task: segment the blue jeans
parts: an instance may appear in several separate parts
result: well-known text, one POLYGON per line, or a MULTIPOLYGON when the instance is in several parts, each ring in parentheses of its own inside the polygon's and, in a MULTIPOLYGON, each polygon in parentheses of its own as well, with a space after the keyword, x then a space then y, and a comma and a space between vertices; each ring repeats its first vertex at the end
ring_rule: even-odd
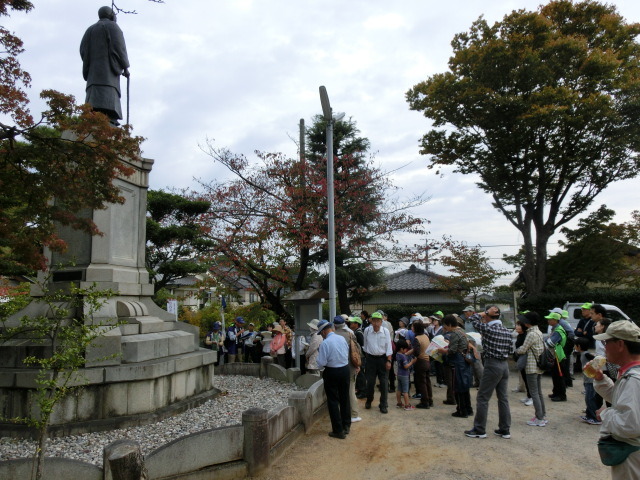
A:
POLYGON ((398 384, 397 388, 399 392, 404 394, 409 392, 409 376, 407 375, 397 375, 397 380, 398 384))
POLYGON ((596 412, 598 408, 596 400, 596 393, 594 388, 593 383, 584 383, 585 393, 586 417, 591 419, 596 420, 596 412))

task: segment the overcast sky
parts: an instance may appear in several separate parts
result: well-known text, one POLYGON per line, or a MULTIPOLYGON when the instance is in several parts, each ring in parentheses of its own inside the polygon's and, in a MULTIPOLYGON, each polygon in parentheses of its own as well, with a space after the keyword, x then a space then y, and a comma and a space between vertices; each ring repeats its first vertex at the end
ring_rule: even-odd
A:
MULTIPOLYGON (((150 188, 195 187, 194 178, 223 180, 227 175, 198 146, 213 138, 216 146, 251 156, 254 149, 296 156, 299 120, 321 113, 318 86, 326 86, 334 111, 344 112, 355 120, 363 136, 369 137, 377 162, 385 172, 407 165, 391 175, 402 199, 424 191, 432 199, 412 214, 430 220, 431 239, 447 234, 457 240, 482 245, 493 259, 516 252, 522 236, 491 205, 490 198, 475 186, 475 178, 449 173, 439 177, 426 169, 427 160, 418 153, 418 142, 430 125, 420 112, 410 111, 404 97, 407 90, 427 77, 446 70, 454 34, 467 30, 481 14, 492 24, 515 9, 535 10, 541 1, 421 0, 386 1, 372 0, 261 0, 167 0, 163 5, 141 0, 119 0, 118 7, 139 12, 135 15, 119 15, 118 22, 125 34, 131 67, 130 116, 136 134, 145 137, 144 156, 155 160, 150 188)), ((37 98, 41 89, 50 88, 72 94, 83 102, 85 88, 78 49, 84 30, 97 20, 97 9, 110 2, 102 0, 34 0, 35 8, 30 14, 15 14, 3 23, 26 42, 21 64, 33 77, 31 92, 34 114, 43 109, 37 98)), ((627 221, 632 210, 640 208, 640 179, 616 183, 596 200, 592 210, 604 203, 617 212, 616 222, 627 221)), ((629 22, 640 21, 640 0, 619 0, 611 2, 629 22)), ((554 250, 558 234, 551 239, 550 250, 554 250)), ((412 238, 408 243, 423 243, 423 239, 412 238)), ((506 267, 500 260, 495 266, 506 267)))

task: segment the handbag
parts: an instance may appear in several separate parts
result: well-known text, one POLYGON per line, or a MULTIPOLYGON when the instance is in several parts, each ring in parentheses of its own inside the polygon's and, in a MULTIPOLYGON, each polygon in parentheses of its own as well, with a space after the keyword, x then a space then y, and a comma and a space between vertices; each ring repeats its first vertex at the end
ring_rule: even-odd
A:
POLYGON ((524 353, 524 354, 518 356, 516 364, 517 364, 517 369, 520 370, 525 370, 527 363, 528 353, 524 353))
POLYGON ((640 447, 632 445, 622 441, 617 440, 611 436, 607 436, 599 439, 597 444, 598 446, 598 450, 602 463, 607 466, 613 466, 618 465, 624 462, 630 454, 640 450, 640 447))
POLYGON ((472 351, 466 350, 464 354, 464 358, 465 362, 471 365, 475 362, 476 359, 472 351))

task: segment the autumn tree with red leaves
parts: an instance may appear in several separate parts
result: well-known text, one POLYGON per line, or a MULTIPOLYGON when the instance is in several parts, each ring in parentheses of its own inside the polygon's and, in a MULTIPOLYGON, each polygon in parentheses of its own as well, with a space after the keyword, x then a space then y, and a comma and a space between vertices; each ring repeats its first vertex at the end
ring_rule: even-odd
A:
MULTIPOLYGON (((47 108, 37 120, 31 115, 27 92, 32 78, 21 68, 18 57, 23 51, 23 42, 5 28, 0 27, 0 42, 2 49, 0 56, 0 111, 4 118, 0 121, 0 249, 0 273, 19 273, 48 267, 43 252, 44 246, 56 251, 64 251, 67 245, 56 234, 56 223, 99 235, 94 222, 80 213, 84 209, 99 209, 110 203, 122 203, 123 199, 112 180, 118 176, 131 174, 132 170, 123 164, 119 159, 139 157, 142 138, 131 136, 131 127, 112 128, 106 115, 95 112, 87 105, 77 105, 74 97, 52 90, 44 90, 40 95, 46 102, 47 108)), ((34 7, 31 2, 23 0, 0 0, 0 16, 7 16, 13 12, 28 12, 34 7)))
MULTIPOLYGON (((243 155, 236 155, 228 150, 216 148, 209 144, 205 150, 214 160, 227 168, 235 178, 225 183, 215 182, 204 184, 205 198, 213 204, 205 222, 210 236, 216 243, 218 274, 228 274, 231 280, 240 276, 249 280, 267 305, 280 315, 288 316, 280 300, 288 291, 305 289, 318 275, 316 267, 326 262, 327 223, 326 172, 318 158, 302 161, 279 154, 256 152, 258 162, 251 162, 243 155)), ((348 264, 366 265, 374 275, 376 262, 399 260, 411 254, 398 245, 397 235, 402 232, 422 233, 422 220, 409 215, 406 210, 415 203, 398 205, 389 194, 394 190, 387 174, 372 165, 372 160, 352 153, 336 157, 335 194, 336 257, 348 264)), ((350 298, 345 288, 346 278, 337 274, 338 291, 341 311, 348 311, 350 298)), ((350 288, 359 290, 352 282, 350 288)))

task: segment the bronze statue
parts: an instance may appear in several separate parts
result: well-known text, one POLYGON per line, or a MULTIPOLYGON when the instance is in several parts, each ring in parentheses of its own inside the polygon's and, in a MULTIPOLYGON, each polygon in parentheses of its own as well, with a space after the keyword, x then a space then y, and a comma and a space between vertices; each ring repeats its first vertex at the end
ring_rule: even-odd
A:
POLYGON ((83 63, 83 76, 86 81, 86 98, 85 102, 90 104, 95 111, 101 112, 108 116, 113 125, 119 125, 118 119, 123 119, 121 105, 120 75, 129 78, 129 64, 125 42, 122 31, 117 24, 115 15, 111 7, 103 6, 98 11, 99 21, 87 29, 82 39, 80 47, 80 53, 83 63))

